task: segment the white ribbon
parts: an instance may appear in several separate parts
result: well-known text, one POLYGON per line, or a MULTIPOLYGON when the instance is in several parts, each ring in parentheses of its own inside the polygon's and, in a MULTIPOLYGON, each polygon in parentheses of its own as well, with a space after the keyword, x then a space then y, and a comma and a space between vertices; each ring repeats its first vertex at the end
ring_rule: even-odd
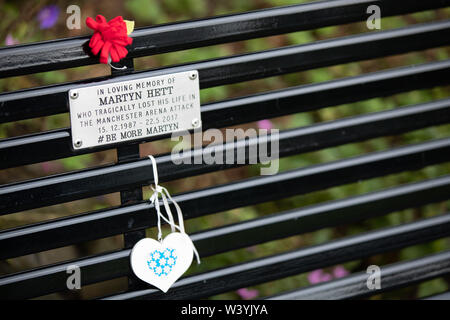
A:
POLYGON ((111 64, 112 60, 111 59, 111 55, 108 55, 108 65, 112 68, 116 70, 124 70, 128 68, 125 66, 120 67, 116 67, 111 64))
MULTIPOLYGON (((158 184, 158 175, 157 166, 155 158, 151 155, 149 155, 150 160, 152 161, 152 165, 154 178, 154 186, 155 187, 151 186, 153 193, 149 200, 155 206, 157 213, 158 241, 162 242, 161 218, 169 224, 173 233, 177 229, 182 233, 186 234, 184 227, 184 222, 182 212, 180 207, 175 200, 174 201, 167 189, 163 187, 158 184), (173 203, 175 207, 177 212, 178 220, 179 225, 176 225, 168 202, 168 198, 173 203), (168 220, 161 212, 159 202, 159 195, 161 195, 166 212, 168 216, 168 220)), ((198 264, 200 264, 200 260, 199 255, 196 249, 194 244, 192 243, 193 248, 198 264)))

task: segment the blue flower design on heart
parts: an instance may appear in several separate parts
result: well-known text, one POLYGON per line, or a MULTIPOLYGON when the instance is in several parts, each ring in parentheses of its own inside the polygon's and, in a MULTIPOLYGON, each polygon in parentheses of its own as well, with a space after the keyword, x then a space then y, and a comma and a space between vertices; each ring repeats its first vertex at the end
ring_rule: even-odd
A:
POLYGON ((150 260, 147 261, 148 267, 159 277, 163 276, 167 276, 172 270, 175 265, 177 260, 177 256, 175 250, 176 249, 167 248, 162 251, 156 250, 150 253, 150 260))

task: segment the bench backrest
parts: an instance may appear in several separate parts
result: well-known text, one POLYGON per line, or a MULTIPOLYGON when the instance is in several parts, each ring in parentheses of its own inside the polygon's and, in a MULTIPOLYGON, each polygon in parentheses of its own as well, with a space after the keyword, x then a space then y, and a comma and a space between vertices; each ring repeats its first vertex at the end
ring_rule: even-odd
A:
MULTIPOLYGON (((123 249, 0 276, 0 298, 31 298, 66 290, 67 267, 74 264, 81 268, 82 286, 122 277, 129 277, 129 290, 108 297, 114 299, 145 298, 202 298, 350 261, 356 260, 449 236, 450 232, 450 215, 440 215, 403 225, 394 226, 246 262, 188 276, 177 282, 166 295, 134 279, 129 264, 130 249, 156 222, 153 206, 143 199, 142 187, 154 182, 150 159, 140 157, 139 144, 167 137, 161 136, 94 149, 73 150, 70 127, 0 140, 0 170, 115 148, 117 152, 117 163, 8 184, 0 186, 0 214, 5 215, 120 191, 121 205, 0 231, 0 259, 8 259, 121 234, 124 240, 123 249)), ((194 21, 138 29, 133 34, 134 41, 124 62, 128 68, 124 71, 112 70, 112 76, 101 80, 120 81, 198 69, 201 89, 442 46, 450 44, 450 20, 414 25, 399 29, 371 32, 301 45, 138 72, 133 71, 133 58, 367 20, 368 5, 378 5, 384 17, 450 6, 450 1, 436 0, 383 1, 349 0, 322 1, 194 21)), ((340 160, 192 191, 173 196, 182 207, 186 222, 193 218, 342 185, 447 162, 450 158, 450 137, 340 160)), ((202 258, 287 237, 355 222, 401 210, 446 200, 450 192, 450 175, 353 197, 282 212, 191 234, 202 258)), ((345 78, 205 104, 201 106, 203 130, 220 128, 416 90, 446 85, 450 82, 450 59, 429 63, 386 70, 345 78)), ((279 157, 285 157, 379 137, 399 134, 450 122, 450 98, 396 109, 281 131, 279 135, 279 157)), ((99 59, 86 54, 87 36, 0 49, 0 78, 95 64, 99 59)), ((68 112, 68 92, 91 81, 78 81, 0 94, 0 122, 4 123, 68 112)), ((435 255, 386 267, 383 291, 442 276, 450 271, 450 253, 445 251, 435 255)), ((329 285, 300 289, 274 298, 352 298, 376 294, 363 285, 366 273, 358 273, 329 285)), ((234 167, 239 164, 174 164, 169 155, 157 155, 160 183, 234 167)), ((259 138, 252 138, 242 145, 228 142, 218 147, 218 151, 230 148, 247 150, 262 143, 259 138)), ((197 151, 193 150, 185 157, 193 157, 197 151)))

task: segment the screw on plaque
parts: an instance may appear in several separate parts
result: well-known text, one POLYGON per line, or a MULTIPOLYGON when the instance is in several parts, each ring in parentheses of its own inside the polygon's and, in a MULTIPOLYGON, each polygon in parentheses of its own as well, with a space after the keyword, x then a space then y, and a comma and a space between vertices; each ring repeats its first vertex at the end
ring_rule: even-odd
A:
POLYGON ((195 80, 197 77, 197 73, 196 72, 192 72, 189 74, 189 78, 192 80, 195 80))
POLYGON ((73 90, 73 91, 70 92, 70 98, 73 99, 77 99, 79 95, 78 92, 73 90))
POLYGON ((78 139, 74 142, 74 146, 78 148, 82 146, 82 141, 79 139, 78 139))
POLYGON ((200 120, 196 118, 195 117, 192 121, 192 125, 194 128, 199 127, 200 123, 200 120))

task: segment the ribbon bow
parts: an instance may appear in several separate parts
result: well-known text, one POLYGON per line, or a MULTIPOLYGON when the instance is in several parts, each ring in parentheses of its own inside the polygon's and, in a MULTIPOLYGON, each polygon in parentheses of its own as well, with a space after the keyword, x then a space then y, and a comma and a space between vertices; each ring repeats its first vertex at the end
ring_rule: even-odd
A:
MULTIPOLYGON (((156 162, 155 158, 151 155, 147 156, 151 159, 152 163, 153 172, 154 178, 154 186, 155 187, 151 186, 152 190, 154 191, 149 200, 155 206, 157 213, 158 240, 158 241, 162 242, 161 218, 169 224, 173 233, 177 229, 182 233, 186 234, 184 227, 183 215, 180 207, 177 203, 171 196, 166 188, 158 185, 158 174, 156 162), (173 203, 176 209, 178 218, 179 226, 176 225, 168 202, 168 198, 173 203), (159 201, 159 196, 160 194, 163 201, 163 204, 168 216, 168 219, 161 213, 159 201)), ((200 260, 199 255, 194 245, 192 245, 198 264, 200 264, 200 260)))
POLYGON ((95 31, 89 43, 89 47, 91 48, 93 54, 96 55, 101 51, 100 58, 100 63, 108 64, 110 59, 114 62, 118 62, 128 54, 126 46, 131 44, 133 40, 132 38, 128 36, 127 29, 127 25, 121 16, 116 17, 107 22, 105 17, 101 15, 97 15, 95 20, 89 16, 86 20, 86 25, 95 31))

